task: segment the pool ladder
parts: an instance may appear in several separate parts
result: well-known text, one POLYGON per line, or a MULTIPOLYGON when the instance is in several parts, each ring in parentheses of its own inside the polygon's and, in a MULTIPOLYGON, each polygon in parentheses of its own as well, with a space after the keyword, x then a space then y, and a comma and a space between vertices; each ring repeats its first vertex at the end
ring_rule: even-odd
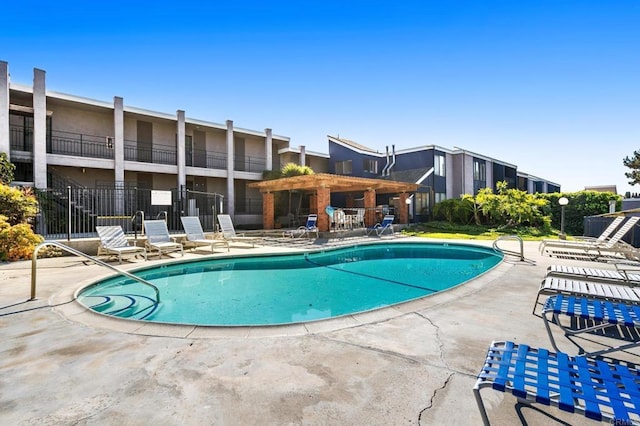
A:
POLYGON ((32 256, 31 290, 30 300, 35 300, 36 298, 37 267, 38 253, 40 249, 46 246, 55 246, 67 252, 84 258, 95 263, 96 264, 107 268, 119 274, 151 287, 155 291, 156 303, 160 303, 160 296, 159 289, 153 284, 124 270, 118 268, 73 248, 56 241, 45 241, 36 246, 32 256))
POLYGON ((497 238, 493 243, 493 249, 507 255, 518 257, 520 261, 535 264, 535 261, 524 258, 524 246, 523 241, 521 237, 517 235, 505 235, 497 238), (519 242, 519 252, 502 248, 498 244, 499 241, 504 241, 506 240, 514 240, 519 242))

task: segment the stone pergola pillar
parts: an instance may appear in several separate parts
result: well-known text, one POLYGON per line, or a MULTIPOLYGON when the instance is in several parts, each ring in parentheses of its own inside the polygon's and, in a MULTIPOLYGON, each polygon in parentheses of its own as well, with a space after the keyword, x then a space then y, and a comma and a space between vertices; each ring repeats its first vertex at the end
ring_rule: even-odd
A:
POLYGON ((365 225, 368 227, 374 226, 376 222, 375 210, 376 204, 376 193, 374 189, 369 189, 364 192, 365 221, 365 225))
POLYGON ((274 201, 274 195, 272 192, 262 193, 263 197, 263 228, 269 230, 274 229, 275 225, 275 217, 274 208, 275 210, 274 201))
POLYGON ((409 206, 406 201, 408 200, 409 194, 407 193, 401 193, 399 197, 399 208, 398 223, 403 224, 409 224, 409 206))
POLYGON ((316 203, 315 203, 318 216, 318 220, 317 224, 319 231, 326 232, 330 230, 330 223, 328 215, 325 212, 325 208, 330 205, 330 188, 322 186, 317 188, 316 195, 316 203))

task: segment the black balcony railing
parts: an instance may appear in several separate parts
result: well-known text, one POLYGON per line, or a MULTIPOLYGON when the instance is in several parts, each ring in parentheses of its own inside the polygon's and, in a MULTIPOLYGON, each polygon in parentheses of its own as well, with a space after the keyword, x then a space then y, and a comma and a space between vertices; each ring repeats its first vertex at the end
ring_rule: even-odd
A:
POLYGON ((33 129, 28 127, 16 126, 10 126, 10 150, 33 152, 33 129))
POLYGON ((236 155, 234 159, 234 170, 239 171, 243 171, 260 173, 265 170, 265 157, 249 156, 238 156, 236 155))
POLYGON ((112 137, 81 134, 61 131, 52 131, 49 139, 47 143, 47 153, 85 157, 112 159, 114 158, 113 141, 112 137))
POLYGON ((227 156, 225 153, 205 151, 206 150, 194 150, 191 154, 187 153, 186 165, 189 166, 214 169, 220 169, 224 170, 227 166, 227 156))
POLYGON ((125 141, 124 156, 126 161, 133 161, 150 163, 172 165, 177 165, 177 158, 176 151, 172 146, 156 145, 148 147, 139 145, 134 141, 125 141))

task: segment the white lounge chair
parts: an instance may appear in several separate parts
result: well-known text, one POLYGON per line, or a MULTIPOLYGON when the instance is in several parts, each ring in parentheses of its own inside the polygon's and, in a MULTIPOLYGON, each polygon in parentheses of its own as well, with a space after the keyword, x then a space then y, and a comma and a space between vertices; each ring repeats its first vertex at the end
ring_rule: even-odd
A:
POLYGON ((202 228, 199 218, 196 216, 186 216, 180 218, 186 235, 186 241, 183 242, 183 245, 194 248, 206 246, 210 247, 212 254, 216 246, 226 247, 229 252, 229 242, 223 239, 207 238, 202 228))
POLYGON ((640 287, 633 287, 624 283, 618 284, 599 282, 584 279, 580 280, 548 276, 542 282, 537 295, 532 312, 534 312, 539 301, 540 296, 547 295, 561 294, 623 302, 626 303, 640 303, 640 287))
POLYGON ((117 256, 119 263, 122 263, 122 255, 131 254, 135 256, 142 255, 146 261, 147 257, 146 248, 133 245, 127 240, 122 227, 118 225, 119 226, 96 226, 96 230, 100 239, 100 241, 97 252, 97 256, 106 255, 113 256, 117 256))
POLYGON ((613 264, 617 269, 608 269, 590 268, 577 266, 557 265, 552 265, 547 268, 547 277, 555 277, 577 279, 583 279, 616 283, 623 284, 640 285, 640 264, 635 265, 627 264, 617 264, 613 264))
POLYGON ((184 255, 183 246, 170 236, 165 221, 163 220, 145 220, 143 224, 146 237, 146 241, 145 246, 149 252, 158 251, 159 259, 163 254, 180 251, 181 255, 184 255))
POLYGON ((222 235, 224 239, 230 242, 243 242, 249 244, 254 248, 256 243, 262 240, 256 237, 250 237, 243 234, 237 234, 230 215, 224 214, 218 214, 217 217, 219 223, 222 231, 222 235))
POLYGON ((628 219, 618 230, 612 237, 603 241, 576 241, 554 240, 543 240, 539 246, 540 253, 563 258, 570 258, 584 260, 630 259, 634 257, 634 247, 621 240, 636 224, 640 218, 635 216, 628 219))

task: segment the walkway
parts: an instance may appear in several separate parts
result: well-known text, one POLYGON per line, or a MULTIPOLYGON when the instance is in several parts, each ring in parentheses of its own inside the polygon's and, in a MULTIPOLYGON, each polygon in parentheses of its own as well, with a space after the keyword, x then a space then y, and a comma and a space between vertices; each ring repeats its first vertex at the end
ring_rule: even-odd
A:
MULTIPOLYGON (((547 265, 554 263, 573 264, 577 262, 538 256, 536 243, 525 243, 526 257, 537 261, 536 265, 509 260, 480 279, 444 293, 394 308, 390 312, 309 324, 302 328, 217 329, 208 336, 174 328, 176 337, 160 337, 153 334, 173 334, 169 326, 156 333, 152 327, 141 331, 118 326, 119 321, 90 320, 68 296, 81 285, 105 273, 96 266, 87 266, 72 257, 40 260, 38 300, 28 302, 31 262, 0 264, 0 418, 3 424, 72 424, 245 425, 402 425, 481 424, 472 389, 490 340, 509 340, 550 347, 541 318, 530 314, 535 295, 547 265)), ((484 396, 493 424, 556 424, 559 418, 571 424, 586 424, 588 420, 547 407, 521 408, 513 397, 486 389, 484 396)), ((232 254, 283 251, 283 246, 248 249, 232 248, 232 254)), ((575 348, 558 334, 557 339, 562 349, 575 354, 575 348)), ((637 352, 619 355, 640 361, 637 352)))

